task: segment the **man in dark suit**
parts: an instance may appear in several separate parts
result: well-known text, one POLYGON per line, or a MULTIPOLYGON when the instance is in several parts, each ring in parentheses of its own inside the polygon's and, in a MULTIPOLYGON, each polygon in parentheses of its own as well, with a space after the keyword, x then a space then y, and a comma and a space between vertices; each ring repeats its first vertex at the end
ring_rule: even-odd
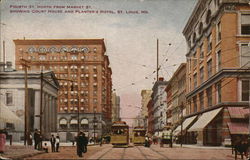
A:
POLYGON ((52 133, 52 137, 50 139, 51 144, 52 152, 55 152, 55 144, 56 140, 53 134, 52 133))

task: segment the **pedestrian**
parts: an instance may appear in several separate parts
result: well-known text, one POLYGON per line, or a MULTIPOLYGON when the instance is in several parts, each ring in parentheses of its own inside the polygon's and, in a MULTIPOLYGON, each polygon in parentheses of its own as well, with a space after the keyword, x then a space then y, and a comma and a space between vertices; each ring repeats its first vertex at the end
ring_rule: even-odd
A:
POLYGON ((52 133, 52 137, 50 139, 52 152, 55 152, 55 146, 56 140, 53 134, 52 133))
POLYGON ((84 140, 83 133, 81 132, 79 132, 76 140, 77 146, 77 155, 80 157, 82 157, 82 155, 84 147, 84 140))
POLYGON ((5 134, 4 130, 0 130, 0 153, 4 153, 5 151, 6 135, 6 132, 5 134))
POLYGON ((38 150, 42 150, 42 142, 43 138, 40 130, 38 130, 38 150))
POLYGON ((38 131, 39 130, 35 129, 34 136, 34 148, 37 149, 38 149, 38 144, 40 136, 38 131))
POLYGON ((83 140, 84 144, 83 151, 85 154, 87 151, 88 140, 84 133, 83 134, 83 138, 84 142, 83 140))
POLYGON ((59 152, 59 148, 60 140, 59 135, 56 136, 56 142, 55 140, 56 146, 56 152, 59 152))

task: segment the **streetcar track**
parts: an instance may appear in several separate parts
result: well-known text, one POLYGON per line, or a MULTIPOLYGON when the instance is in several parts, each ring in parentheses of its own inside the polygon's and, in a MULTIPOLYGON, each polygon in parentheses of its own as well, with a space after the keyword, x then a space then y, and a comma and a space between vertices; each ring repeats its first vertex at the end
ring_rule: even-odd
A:
POLYGON ((125 153, 125 149, 127 148, 124 148, 122 154, 121 159, 124 159, 125 153))
POLYGON ((163 154, 161 153, 159 152, 161 151, 158 151, 149 147, 150 149, 163 157, 165 158, 163 159, 169 160, 169 158, 163 154))
POLYGON ((146 155, 147 154, 144 154, 138 146, 135 146, 145 158, 146 159, 148 159, 146 155))
POLYGON ((97 158, 98 160, 102 158, 109 152, 113 149, 113 147, 107 150, 107 151, 97 158))

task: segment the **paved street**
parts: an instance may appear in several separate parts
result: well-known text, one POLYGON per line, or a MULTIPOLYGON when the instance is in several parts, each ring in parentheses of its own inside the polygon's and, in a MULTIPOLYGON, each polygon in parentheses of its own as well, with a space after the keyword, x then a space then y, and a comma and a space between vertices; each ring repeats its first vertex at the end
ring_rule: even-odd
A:
POLYGON ((38 159, 66 159, 218 159, 222 159, 229 160, 234 158, 231 152, 230 148, 217 147, 206 147, 184 146, 182 149, 178 146, 171 148, 166 147, 162 148, 158 145, 153 145, 149 148, 142 146, 131 146, 127 148, 114 148, 110 144, 106 145, 101 146, 103 147, 97 146, 89 146, 88 151, 83 158, 77 157, 76 152, 76 147, 72 146, 68 146, 62 147, 59 153, 46 153, 34 156, 25 160, 38 159))

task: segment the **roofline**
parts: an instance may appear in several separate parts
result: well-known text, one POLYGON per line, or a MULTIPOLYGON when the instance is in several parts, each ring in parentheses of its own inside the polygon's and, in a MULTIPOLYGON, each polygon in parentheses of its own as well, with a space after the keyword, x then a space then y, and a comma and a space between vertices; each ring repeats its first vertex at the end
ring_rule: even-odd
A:
POLYGON ((82 45, 83 43, 86 44, 101 44, 103 46, 104 50, 105 53, 106 51, 106 47, 104 42, 104 38, 100 39, 15 39, 13 40, 16 46, 17 45, 52 45, 50 44, 59 45, 82 45))

